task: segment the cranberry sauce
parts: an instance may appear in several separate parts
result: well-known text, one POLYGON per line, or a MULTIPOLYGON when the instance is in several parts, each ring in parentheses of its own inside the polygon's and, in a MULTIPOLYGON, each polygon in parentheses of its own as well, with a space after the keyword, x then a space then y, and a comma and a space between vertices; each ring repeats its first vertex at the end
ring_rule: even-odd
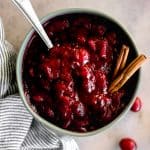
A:
POLYGON ((44 24, 45 29, 54 44, 54 47, 48 51, 47 48, 38 35, 34 33, 27 46, 24 58, 23 71, 24 90, 31 103, 36 109, 37 113, 44 118, 54 124, 62 128, 78 132, 85 132, 94 130, 104 126, 116 118, 128 103, 134 92, 136 86, 139 72, 137 72, 122 89, 113 94, 108 93, 108 88, 112 80, 112 75, 116 62, 116 58, 121 48, 122 44, 127 44, 130 48, 130 52, 128 60, 128 64, 136 55, 134 48, 128 37, 123 30, 122 30, 110 20, 94 15, 74 13, 57 17, 52 19, 44 24))

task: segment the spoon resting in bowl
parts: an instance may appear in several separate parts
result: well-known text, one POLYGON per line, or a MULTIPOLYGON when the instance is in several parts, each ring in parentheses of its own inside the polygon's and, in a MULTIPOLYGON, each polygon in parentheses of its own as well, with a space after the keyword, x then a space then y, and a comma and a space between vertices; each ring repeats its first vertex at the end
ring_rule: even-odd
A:
POLYGON ((12 0, 12 1, 19 9, 21 11, 31 24, 32 26, 37 32, 48 48, 49 49, 50 49, 54 46, 53 45, 47 34, 41 24, 34 10, 30 1, 31 0, 12 0))

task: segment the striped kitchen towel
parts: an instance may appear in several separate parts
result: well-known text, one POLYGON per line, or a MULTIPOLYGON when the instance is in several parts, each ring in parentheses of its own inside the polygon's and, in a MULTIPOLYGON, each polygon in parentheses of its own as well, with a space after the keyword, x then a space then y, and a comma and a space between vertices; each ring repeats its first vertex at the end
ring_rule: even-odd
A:
POLYGON ((45 127, 40 123, 34 120, 31 115, 26 109, 20 97, 17 93, 17 85, 15 75, 15 66, 16 54, 14 48, 13 50, 13 46, 6 41, 4 32, 3 25, 0 17, 0 150, 55 150, 77 150, 79 149, 74 139, 69 136, 60 137, 55 134, 56 133, 51 132, 45 127))

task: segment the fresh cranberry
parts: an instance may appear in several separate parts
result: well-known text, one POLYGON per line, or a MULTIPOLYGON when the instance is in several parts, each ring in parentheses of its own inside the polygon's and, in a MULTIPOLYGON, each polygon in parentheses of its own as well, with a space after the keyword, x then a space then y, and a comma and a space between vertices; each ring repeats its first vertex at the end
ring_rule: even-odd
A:
POLYGON ((133 112, 137 112, 141 110, 142 104, 141 99, 138 97, 136 97, 135 101, 131 108, 131 109, 133 112))
POLYGON ((133 139, 129 138, 123 138, 120 142, 119 144, 121 149, 122 150, 136 150, 137 149, 137 145, 135 141, 133 139))

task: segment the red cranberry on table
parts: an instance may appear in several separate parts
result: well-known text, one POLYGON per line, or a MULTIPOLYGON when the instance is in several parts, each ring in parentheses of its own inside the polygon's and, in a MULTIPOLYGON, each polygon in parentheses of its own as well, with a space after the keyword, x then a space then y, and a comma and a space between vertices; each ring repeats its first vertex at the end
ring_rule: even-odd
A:
POLYGON ((137 150, 137 145, 135 141, 133 140, 135 139, 129 138, 124 138, 122 139, 121 140, 119 144, 121 149, 122 150, 137 150))
POLYGON ((131 108, 131 109, 133 112, 137 112, 141 110, 142 104, 141 99, 138 97, 136 97, 136 98, 131 108))

